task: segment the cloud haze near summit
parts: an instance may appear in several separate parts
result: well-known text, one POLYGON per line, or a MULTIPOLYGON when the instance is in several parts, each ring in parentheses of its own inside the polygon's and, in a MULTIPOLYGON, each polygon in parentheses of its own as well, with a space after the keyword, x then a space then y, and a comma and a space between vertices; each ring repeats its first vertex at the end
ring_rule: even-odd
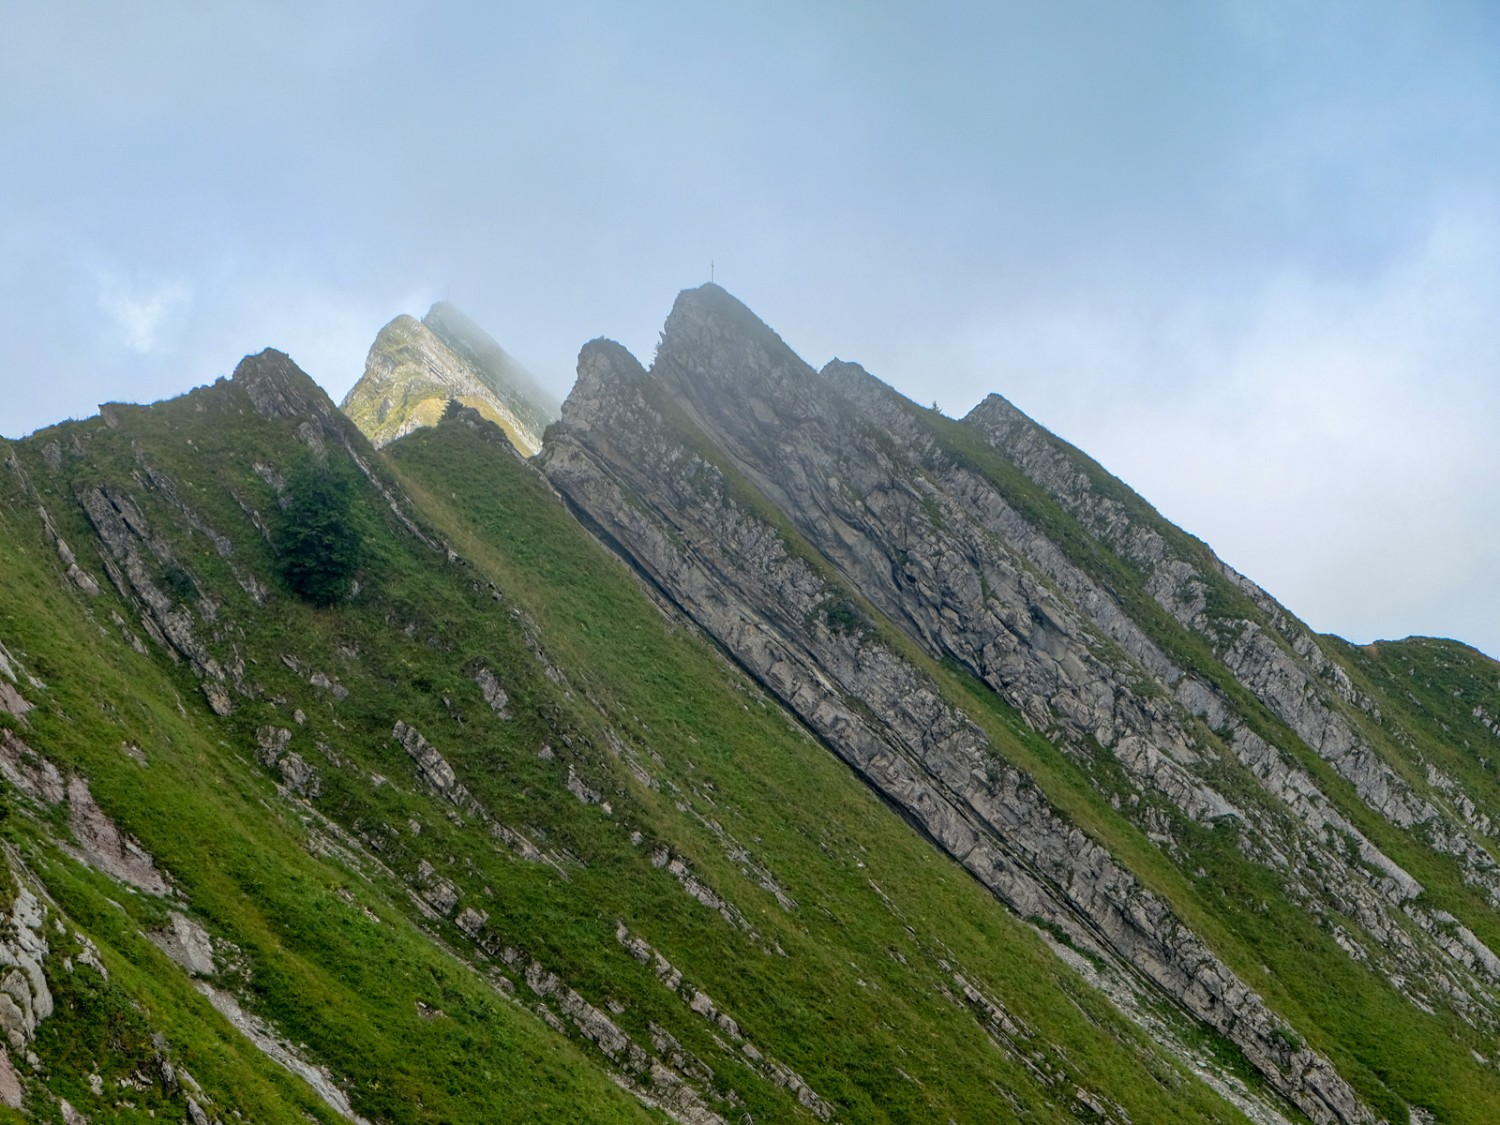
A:
POLYGON ((1100 461, 1314 626, 1359 641, 1417 633, 1455 636, 1500 656, 1500 453, 1500 8, 1484 2, 894 4, 61 3, 12 9, 0 48, 0 328, 0 432, 13 437, 112 400, 155 401, 230 372, 241 355, 271 345, 289 351, 337 400, 360 375, 365 351, 385 320, 449 297, 561 395, 582 342, 611 335, 647 361, 675 292, 716 276, 816 367, 834 356, 856 360, 912 397, 958 415, 995 390, 1100 461))

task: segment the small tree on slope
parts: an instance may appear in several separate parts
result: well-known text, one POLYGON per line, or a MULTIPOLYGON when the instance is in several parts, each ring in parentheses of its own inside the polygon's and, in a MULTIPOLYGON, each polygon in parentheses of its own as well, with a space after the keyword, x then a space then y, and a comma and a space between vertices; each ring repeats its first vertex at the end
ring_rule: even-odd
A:
POLYGON ((338 472, 329 464, 316 462, 310 455, 292 469, 286 481, 288 501, 278 539, 281 576, 291 590, 305 600, 320 606, 329 606, 345 597, 362 556, 362 538, 353 507, 353 488, 347 472, 338 472))

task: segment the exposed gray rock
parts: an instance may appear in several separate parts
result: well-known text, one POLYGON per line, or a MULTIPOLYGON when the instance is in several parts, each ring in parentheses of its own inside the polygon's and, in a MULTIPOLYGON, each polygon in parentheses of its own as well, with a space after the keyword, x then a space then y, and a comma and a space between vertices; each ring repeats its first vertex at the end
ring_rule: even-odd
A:
POLYGON ((332 404, 321 390, 286 354, 268 347, 261 352, 244 358, 236 367, 232 377, 234 386, 244 391, 257 413, 268 419, 279 418, 297 420, 312 419, 319 423, 330 423, 336 416, 332 404))
POLYGON ((263 726, 257 729, 256 759, 263 765, 277 770, 287 791, 308 798, 316 798, 321 792, 321 778, 316 768, 308 763, 298 754, 288 749, 293 734, 289 729, 263 726))
POLYGON ((698 877, 684 858, 674 854, 664 846, 659 846, 650 857, 652 865, 659 869, 664 869, 677 880, 689 897, 706 907, 720 914, 731 927, 754 932, 748 921, 736 906, 718 894, 698 877))
MULTIPOLYGON (((630 932, 623 922, 617 922, 616 939, 634 959, 644 965, 653 966, 658 980, 693 1012, 711 1025, 737 1049, 740 1059, 763 1077, 794 1094, 801 1105, 822 1121, 832 1120, 834 1108, 816 1093, 803 1078, 789 1067, 768 1056, 744 1035, 738 1023, 708 994, 684 981, 682 973, 642 938, 630 932)), ((653 1043, 659 1054, 671 1054, 680 1050, 680 1046, 670 1036, 653 1035, 653 1043)), ((694 1060, 679 1070, 701 1067, 701 1062, 694 1060)))
POLYGON ((24 1105, 25 1092, 21 1077, 10 1058, 8 1049, 0 1044, 0 1103, 19 1111, 24 1105))
POLYGON ((431 863, 424 859, 418 865, 415 884, 422 898, 438 915, 445 916, 451 915, 462 897, 453 881, 439 875, 431 863))
POLYGON ((232 994, 215 988, 202 981, 196 981, 196 987, 230 1024, 266 1056, 305 1082, 321 1100, 341 1116, 359 1125, 371 1125, 368 1121, 354 1112, 347 1096, 328 1069, 308 1061, 297 1047, 282 1037, 273 1026, 259 1016, 244 1010, 232 994))
MULTIPOLYGON (((15 1062, 24 1058, 34 1072, 41 1067, 31 1047, 40 1023, 53 1015, 56 1006, 47 979, 46 963, 53 952, 46 936, 49 929, 61 937, 69 931, 54 915, 39 884, 35 884, 13 849, 7 844, 0 862, 0 877, 12 882, 15 894, 7 914, 0 917, 0 1104, 19 1111, 27 1102, 27 1084, 15 1062)), ((85 936, 73 934, 83 951, 72 959, 64 958, 63 970, 73 973, 75 960, 108 978, 95 949, 85 936)))
POLYGON ((171 911, 167 926, 147 935, 172 961, 194 976, 213 976, 217 970, 212 941, 206 929, 198 922, 177 911, 171 911))
POLYGON ((578 774, 575 767, 569 762, 567 769, 566 787, 582 804, 597 805, 602 802, 602 794, 597 790, 587 785, 578 774))
POLYGON ((508 709, 509 697, 497 678, 489 669, 481 667, 474 678, 481 691, 486 702, 495 713, 503 719, 509 719, 511 715, 508 709))
MULTIPOLYGON (((1185 678, 1114 601, 1024 521, 975 473, 943 459, 863 372, 830 371, 822 381, 743 308, 711 286, 678 299, 650 375, 616 344, 595 341, 580 356, 579 379, 540 459, 549 477, 583 519, 867 780, 1021 915, 1041 917, 1153 983, 1192 1014, 1236 1041, 1272 1084, 1316 1121, 1368 1121, 1372 1117, 1326 1060, 1305 1049, 1292 1050, 1265 1004, 1103 849, 1060 817, 1024 775, 994 757, 977 728, 943 699, 935 684, 877 636, 843 587, 788 546, 736 478, 768 497, 835 569, 936 655, 955 658, 1015 705, 1028 722, 1084 756, 1091 741, 1108 749, 1138 784, 1161 793, 1192 819, 1254 821, 1191 771, 1202 755, 1169 689, 1185 678), (700 430, 731 462, 733 475, 703 456, 683 427, 700 430)), ((1207 715, 1222 706, 1211 690, 1196 684, 1183 693, 1207 715)))
POLYGON ((43 928, 49 913, 31 889, 22 882, 17 885, 16 895, 0 938, 0 1029, 12 1051, 23 1054, 35 1035, 37 1024, 52 1014, 54 1005, 43 966, 50 952, 43 928))
MULTIPOLYGON (((1315 751, 1333 764, 1371 807, 1404 829, 1435 819, 1438 810, 1409 788, 1357 733, 1349 718, 1329 698, 1378 717, 1374 703, 1356 691, 1344 670, 1324 654, 1316 638, 1258 587, 1204 549, 1188 551, 1141 501, 1135 512, 1119 499, 1104 495, 1078 463, 1077 456, 998 395, 990 395, 967 418, 1001 452, 1120 554, 1147 570, 1153 595, 1178 621, 1209 640, 1234 675, 1315 751), (1244 593, 1272 630, 1250 619, 1222 620, 1208 615, 1205 591, 1220 577, 1244 593)), ((1456 842, 1458 850, 1493 882, 1494 866, 1456 842)))
POLYGON ((502 842, 519 857, 531 862, 545 863, 564 875, 562 867, 554 858, 546 854, 523 833, 499 821, 483 806, 457 778, 456 774, 442 754, 417 731, 403 721, 397 721, 391 735, 406 751, 414 763, 418 776, 428 789, 467 814, 478 818, 493 838, 502 842))
POLYGON ((64 577, 79 590, 91 597, 100 594, 100 588, 96 579, 78 565, 76 557, 67 543, 57 532, 46 508, 39 505, 37 510, 43 526, 44 533, 55 548, 64 571, 64 577))
POLYGON ((393 730, 393 736, 407 751, 426 785, 453 803, 466 807, 473 802, 468 790, 459 783, 455 773, 444 757, 419 732, 398 720, 393 730))
POLYGON ((535 960, 528 962, 523 977, 528 988, 544 1001, 536 1006, 537 1014, 557 1031, 567 1034, 567 1026, 558 1013, 623 1073, 615 1078, 645 1104, 660 1109, 673 1119, 688 1125, 727 1125, 726 1119, 712 1110, 704 1095, 711 1090, 712 1073, 698 1060, 687 1055, 670 1035, 659 1034, 653 1023, 652 1052, 648 1052, 617 1025, 606 1012, 593 1005, 535 960))
POLYGON ((67 794, 65 781, 53 763, 33 750, 11 731, 0 729, 0 776, 23 793, 46 804, 57 804, 64 800, 67 794))
MULTIPOLYGON (((142 509, 128 493, 107 484, 86 489, 79 498, 101 542, 100 556, 109 577, 123 598, 137 608, 145 632, 176 659, 185 659, 198 676, 213 710, 222 716, 232 709, 226 686, 226 672, 196 633, 193 610, 162 589, 155 574, 163 569, 183 575, 194 587, 198 585, 164 536, 154 533, 142 509)), ((200 600, 199 613, 212 614, 200 600)))
MULTIPOLYGON (((1087 469, 1082 456, 1035 424, 998 395, 990 395, 966 419, 1004 456, 1076 517, 1107 546, 1142 570, 1153 598, 1180 624, 1208 642, 1227 670, 1310 749, 1332 765, 1370 808, 1405 831, 1420 827, 1431 847, 1459 858, 1468 881, 1485 889, 1493 905, 1500 905, 1500 866, 1472 831, 1490 836, 1494 825, 1453 801, 1451 814, 1395 770, 1360 729, 1360 721, 1381 719, 1377 706, 1355 688, 1347 673, 1323 651, 1322 642, 1257 586, 1159 518, 1145 503, 1121 488, 1110 494, 1087 469), (1214 587, 1232 590, 1245 598, 1239 615, 1209 611, 1209 590, 1214 587)), ((1179 696, 1186 707, 1223 731, 1237 752, 1262 740, 1243 730, 1244 718, 1232 718, 1218 691, 1194 683, 1179 696)), ((1375 886, 1389 904, 1401 904, 1413 894, 1411 876, 1393 872, 1390 859, 1375 855, 1361 835, 1357 844, 1375 886)), ((1440 946, 1424 945, 1403 968, 1433 982, 1447 974, 1440 946)), ((1309 801, 1325 809, 1332 805, 1304 772, 1298 771, 1297 790, 1307 797, 1288 800, 1299 811, 1307 811, 1309 801)), ((1290 796, 1277 777, 1287 766, 1255 772, 1279 798, 1290 796)), ((1303 889, 1315 897, 1339 890, 1338 880, 1303 880, 1303 889)), ((1268 755, 1287 759, 1285 748, 1255 752, 1262 767, 1268 755)), ((1328 820, 1320 812, 1309 823, 1317 835, 1323 833, 1328 820)), ((1334 854, 1320 851, 1320 863, 1334 854)))
POLYGON ((68 780, 69 825, 77 842, 81 859, 122 882, 151 894, 164 895, 170 892, 170 886, 162 873, 157 869, 151 856, 134 838, 123 832, 94 802, 87 783, 82 777, 74 776, 68 780))
POLYGON ((120 829, 95 803, 85 779, 76 775, 65 780, 52 762, 33 750, 10 731, 0 729, 0 776, 29 797, 45 805, 55 805, 67 800, 69 807, 69 824, 77 844, 77 850, 69 849, 78 859, 135 888, 154 894, 167 894, 171 887, 141 844, 120 829))
POLYGON ((32 709, 32 705, 19 692, 12 683, 0 679, 0 709, 18 718, 23 718, 32 709))
POLYGON ((0 642, 0 711, 4 711, 18 718, 23 718, 34 706, 20 693, 20 674, 17 663, 0 642))
POLYGON ((455 919, 455 924, 458 928, 472 939, 478 940, 488 921, 488 913, 472 908, 465 908, 455 919))
MULTIPOLYGON (((1217 756, 1191 718, 1200 717, 1234 746, 1242 723, 1220 690, 1176 666, 1125 608, 1116 591, 1087 574, 1061 546, 1017 510, 971 462, 942 448, 920 411, 855 365, 834 361, 816 377, 746 310, 710 288, 685 294, 675 307, 650 377, 603 349, 605 380, 580 378, 580 433, 591 433, 594 413, 635 427, 652 421, 599 388, 664 386, 690 419, 850 583, 937 656, 958 661, 1014 706, 1031 725, 1084 760, 1101 746, 1123 767, 1139 794, 1155 790, 1191 820, 1235 820, 1246 852, 1285 876, 1289 893, 1322 911, 1343 913, 1374 933, 1397 934, 1416 882, 1356 832, 1360 864, 1345 862, 1346 822, 1319 815, 1301 826, 1276 811, 1289 792, 1263 770, 1253 770, 1267 791, 1232 803, 1203 778, 1217 756)), ((1261 679, 1291 686, 1272 692, 1273 708, 1397 824, 1433 826, 1436 807, 1409 792, 1393 771, 1361 744, 1347 719, 1322 704, 1325 695, 1378 718, 1378 712, 1305 631, 1251 583, 1221 568, 1266 614, 1284 640, 1272 645, 1247 622, 1236 643, 1257 648, 1253 659, 1223 656, 1232 671, 1255 666, 1261 679), (1322 708, 1311 718, 1297 708, 1322 708)), ((1082 496, 1109 514, 1089 525, 1117 550, 1152 564, 1152 589, 1162 604, 1203 627, 1208 581, 1164 533, 1143 526, 1120 501, 1102 497, 1085 471, 1072 467, 1066 488, 1045 482, 1078 510, 1082 496)), ((1440 944, 1398 941, 1386 970, 1408 995, 1452 991, 1454 965, 1440 944)), ((1440 832, 1437 847, 1463 858, 1470 880, 1497 894, 1500 873, 1484 848, 1450 826, 1440 832)), ((1304 771, 1298 770, 1298 803, 1333 808, 1304 771)), ((631 483, 640 495, 664 487, 652 474, 652 450, 631 483)), ((1023 443, 1055 452, 1060 445, 1025 419, 1023 443)), ((1470 980, 1461 989, 1482 1008, 1496 1008, 1486 985, 1470 980)), ((1139 814, 1148 836, 1172 851, 1170 830, 1139 814)), ((713 491, 714 466, 695 467, 697 496, 713 491)), ((614 426, 600 446, 618 453, 614 426)), ((678 489, 673 502, 691 504, 692 489, 678 489)), ((1465 1000, 1458 1009, 1471 1022, 1480 1014, 1465 1000)), ((1287 754, 1271 750, 1285 772, 1287 754)))

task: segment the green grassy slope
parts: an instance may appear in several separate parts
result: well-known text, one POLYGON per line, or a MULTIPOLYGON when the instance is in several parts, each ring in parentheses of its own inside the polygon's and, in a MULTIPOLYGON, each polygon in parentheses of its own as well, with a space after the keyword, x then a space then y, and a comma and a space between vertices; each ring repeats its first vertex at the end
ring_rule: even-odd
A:
POLYGON ((454 422, 407 437, 379 458, 350 430, 322 437, 330 458, 345 459, 341 440, 403 485, 405 509, 452 544, 453 556, 419 542, 369 484, 355 493, 368 550, 353 599, 322 611, 296 601, 276 580, 274 479, 302 455, 298 418, 262 417, 232 382, 153 408, 116 408, 113 420, 64 425, 5 448, 17 467, 0 473, 0 642, 44 687, 20 686, 36 710, 0 723, 64 770, 86 774, 99 805, 142 843, 177 888, 170 900, 128 890, 65 854, 65 814, 7 789, 5 833, 61 915, 96 942, 112 975, 102 998, 61 967, 51 970, 59 1012, 40 1025, 29 1105, 39 1117, 57 1112, 48 1091, 102 1122, 148 1107, 181 1116, 182 1092, 91 1090, 88 1075, 131 1075, 162 1051, 201 1083, 205 1105, 255 1121, 335 1119, 323 1103, 235 1032, 145 937, 177 909, 202 923, 219 943, 220 969, 211 979, 330 1073, 360 1115, 376 1121, 644 1120, 660 1117, 610 1078, 611 1073, 659 1100, 672 1092, 603 1035, 586 1036, 575 997, 652 1060, 675 1067, 708 1108, 731 1120, 812 1120, 809 1103, 844 1121, 1086 1120, 1126 1113, 1133 1122, 1240 1119, 1064 969, 1033 934, 925 843, 684 625, 659 611, 620 564, 588 537, 496 431, 454 422), (137 609, 108 582, 78 494, 105 482, 132 497, 175 562, 145 561, 216 660, 241 674, 230 715, 215 715, 191 670, 147 637, 137 609), (472 799, 456 804, 432 793, 391 731, 406 722, 439 749, 472 799), (290 731, 288 747, 318 772, 316 796, 277 789, 280 772, 256 759, 265 728, 290 731), (69 585, 36 511, 40 504, 102 591, 92 597, 69 585), (527 837, 551 862, 529 862, 483 826, 491 821, 527 837), (474 676, 484 668, 505 687, 507 719, 488 707, 474 676), (642 940, 682 974, 679 982, 626 947, 642 940), (799 1101, 792 1071, 817 1095, 799 1101))
MULTIPOLYGON (((642 737, 683 785, 675 799, 744 839, 799 903, 796 912, 781 911, 762 894, 752 921, 789 954, 787 961, 751 959, 765 977, 745 980, 747 965, 672 941, 682 961, 714 967, 710 993, 741 997, 731 1008, 764 1013, 821 1059, 829 1088, 846 1087, 851 1120, 900 1118, 891 1101, 942 1106, 959 1120, 975 1120, 994 1097, 990 1082, 1011 1085, 1021 1077, 973 1029, 941 993, 954 987, 944 960, 986 991, 1078 1067, 1077 1080, 1124 1103, 1136 1120, 1187 1118, 1209 1103, 1189 1084, 1179 1086, 1170 1066, 1149 1062, 1139 1038, 1066 974, 1039 942, 953 865, 939 856, 716 656, 698 635, 661 617, 619 563, 581 533, 538 477, 501 457, 482 457, 479 435, 415 434, 392 448, 395 467, 460 552, 531 606, 553 653, 565 667, 587 670, 581 687, 630 735, 642 737), (1080 1010, 1105 1033, 1091 1036, 1080 1010), (1059 990, 1072 1000, 1059 1009, 1059 990)), ((1039 1115, 1046 1103, 1020 1083, 1010 1088, 1039 1115)), ((672 846, 693 847, 691 819, 677 825, 672 846)), ((703 871, 713 871, 709 839, 697 845, 703 871)), ((804 1074, 822 1092, 818 1071, 810 1065, 804 1074)), ((732 866, 716 886, 733 886, 732 866)))
POLYGON ((1360 681, 1382 701, 1382 724, 1392 742, 1411 759, 1411 764, 1463 819, 1485 818, 1500 823, 1500 782, 1497 778, 1497 761, 1500 757, 1500 663, 1460 642, 1413 636, 1401 641, 1384 641, 1358 647, 1330 637, 1360 681))
MULTIPOLYGON (((234 1032, 142 933, 162 926, 169 905, 186 910, 237 951, 214 983, 240 989, 244 1002, 333 1071, 365 1117, 389 1120, 556 1120, 560 1106, 581 1120, 626 1121, 649 1117, 570 1044, 504 997, 480 973, 443 952, 424 934, 401 885, 369 861, 342 863, 312 813, 280 798, 252 754, 257 720, 290 721, 280 707, 246 708, 225 722, 212 715, 189 677, 154 645, 144 657, 131 650, 112 618, 129 612, 109 591, 92 600, 65 589, 34 513, 35 496, 17 496, 15 474, 6 474, 0 541, 7 592, 0 615, 6 646, 47 688, 26 690, 37 707, 13 731, 64 769, 85 773, 101 806, 139 838, 180 891, 170 903, 129 891, 59 853, 67 830, 11 792, 7 833, 63 911, 97 942, 111 972, 113 1013, 75 1015, 65 1004, 39 1030, 43 1082, 96 1121, 109 1120, 121 1095, 111 1084, 101 1098, 87 1092, 86 1073, 131 1073, 156 1032, 220 1107, 257 1121, 337 1120, 308 1090, 234 1032), (423 1019, 419 1001, 446 1013, 443 1019, 423 1019), (147 1046, 117 1028, 139 1023, 147 1046), (121 751, 139 747, 145 765, 121 751)), ((82 545, 89 535, 69 491, 99 478, 129 479, 137 452, 156 451, 208 521, 235 528, 227 488, 252 487, 236 452, 263 454, 280 438, 238 418, 194 428, 193 405, 181 402, 136 415, 126 432, 70 426, 90 447, 71 479, 49 480, 36 450, 52 433, 16 451, 67 541, 82 545)), ((234 642, 257 670, 269 672, 267 691, 292 687, 278 658, 282 651, 319 651, 340 628, 337 616, 307 612, 278 597, 260 620, 248 613, 234 642)), ((179 538, 179 555, 200 589, 225 595, 223 562, 197 535, 179 538)), ((264 553, 253 534, 237 540, 236 564, 264 568, 264 553)), ((313 728, 340 722, 307 698, 313 728)), ((171 535, 168 510, 156 509, 157 529, 171 535)))

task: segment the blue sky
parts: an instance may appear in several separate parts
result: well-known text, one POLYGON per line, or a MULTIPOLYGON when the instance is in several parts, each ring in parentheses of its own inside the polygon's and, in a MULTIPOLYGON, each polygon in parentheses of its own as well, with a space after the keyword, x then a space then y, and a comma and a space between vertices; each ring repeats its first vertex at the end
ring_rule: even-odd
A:
POLYGON ((0 55, 0 434, 15 436, 111 400, 155 401, 227 373, 245 352, 285 348, 338 399, 359 375, 368 344, 387 319, 449 297, 563 395, 579 345, 596 335, 615 337, 647 361, 675 292, 715 275, 815 366, 835 356, 856 360, 916 399, 959 415, 993 389, 1096 457, 1315 627, 1360 641, 1418 633, 1451 635, 1500 654, 1500 58, 1500 6, 1482 2, 1314 2, 756 3, 20 3, 8 5, 0 55))

